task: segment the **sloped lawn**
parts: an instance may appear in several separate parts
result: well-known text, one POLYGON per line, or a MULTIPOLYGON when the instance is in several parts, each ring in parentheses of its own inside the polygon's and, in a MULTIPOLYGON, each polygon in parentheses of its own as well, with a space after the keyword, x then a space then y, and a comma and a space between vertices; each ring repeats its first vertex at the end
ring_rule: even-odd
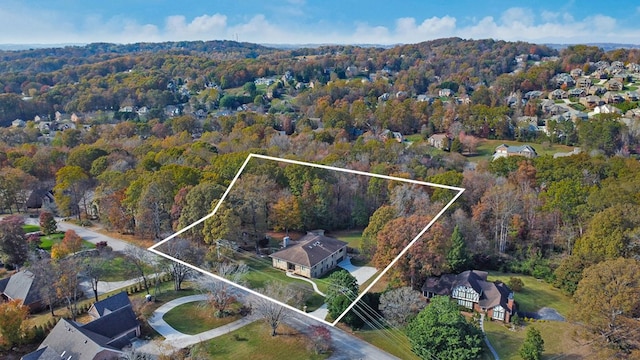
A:
POLYGON ((309 349, 309 339, 295 330, 282 325, 278 326, 278 336, 271 337, 271 329, 262 321, 256 321, 233 332, 202 343, 199 350, 205 353, 208 358, 215 359, 227 359, 231 360, 244 359, 258 360, 301 359, 318 360, 327 359, 331 354, 316 354, 309 349))

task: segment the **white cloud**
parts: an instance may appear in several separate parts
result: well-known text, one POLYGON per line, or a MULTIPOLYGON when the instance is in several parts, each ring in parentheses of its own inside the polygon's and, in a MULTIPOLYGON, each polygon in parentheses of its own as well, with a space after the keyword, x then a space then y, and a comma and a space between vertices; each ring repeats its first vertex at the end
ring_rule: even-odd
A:
MULTIPOLYGON (((475 39, 488 38, 537 42, 624 42, 637 43, 640 36, 640 29, 622 28, 620 23, 610 16, 597 14, 581 19, 576 19, 567 10, 533 12, 530 8, 511 7, 495 17, 471 18, 459 19, 449 15, 438 17, 401 17, 390 25, 361 21, 340 28, 329 19, 319 20, 304 16, 300 18, 288 17, 288 21, 282 21, 283 12, 277 12, 272 16, 259 14, 239 20, 220 13, 203 15, 192 18, 177 14, 167 17, 158 24, 142 23, 130 17, 122 16, 105 19, 100 16, 87 16, 81 20, 53 10, 27 8, 18 2, 11 2, 10 5, 0 5, 0 43, 67 43, 110 42, 127 43, 145 41, 234 39, 248 42, 278 44, 339 43, 374 43, 379 44, 414 43, 438 38, 455 36, 475 39)), ((307 4, 305 0, 287 0, 283 5, 292 9, 303 9, 307 4)))
POLYGON ((507 26, 516 26, 520 25, 527 26, 532 26, 534 22, 533 12, 529 9, 516 7, 505 10, 502 15, 501 18, 502 23, 507 26))

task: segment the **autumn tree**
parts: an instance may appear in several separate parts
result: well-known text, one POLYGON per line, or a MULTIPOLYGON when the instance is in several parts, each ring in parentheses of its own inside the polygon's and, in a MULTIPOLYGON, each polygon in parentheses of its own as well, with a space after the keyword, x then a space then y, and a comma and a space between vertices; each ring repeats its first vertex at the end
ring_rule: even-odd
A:
POLYGON ((51 251, 51 255, 53 259, 62 259, 68 255, 73 254, 81 250, 82 246, 82 238, 73 230, 71 229, 66 231, 63 238, 61 242, 53 245, 51 251))
POLYGON ((57 230, 57 223, 52 213, 48 212, 45 211, 40 214, 39 219, 39 224, 40 228, 44 235, 49 235, 55 233, 57 230))
POLYGON ((640 213, 638 206, 625 204, 618 204, 597 213, 591 218, 587 230, 582 237, 577 240, 574 246, 574 254, 590 260, 596 262, 608 259, 614 259, 621 256, 629 257, 638 255, 638 250, 636 250, 638 233, 640 230, 640 213))
POLYGON ((0 209, 10 212, 17 211, 25 211, 27 198, 29 191, 34 185, 38 179, 21 169, 7 166, 0 168, 0 209))
POLYGON ((483 351, 483 335, 479 328, 467 321, 465 317, 460 314, 456 303, 447 296, 435 296, 431 300, 429 305, 423 310, 408 324, 406 332, 412 347, 412 351, 422 359, 478 359, 483 351))
MULTIPOLYGON (((203 182, 190 189, 185 198, 185 203, 180 212, 177 228, 182 229, 203 218, 211 212, 210 206, 213 201, 220 198, 225 190, 222 186, 208 182, 203 182)), ((187 237, 194 241, 202 243, 204 240, 203 230, 205 225, 201 223, 183 233, 183 236, 187 237)))
POLYGON ((634 259, 617 258, 617 259, 603 261, 584 270, 582 278, 573 297, 574 309, 570 314, 570 318, 583 326, 588 337, 621 351, 626 351, 640 340, 640 335, 636 331, 640 326, 638 319, 640 315, 640 263, 634 259))
MULTIPOLYGON (((428 276, 441 274, 445 269, 447 243, 452 233, 442 223, 436 222, 409 249, 404 257, 399 259, 393 267, 387 273, 391 281, 412 286, 423 281, 428 276)), ((406 248, 409 244, 429 223, 431 217, 414 215, 409 217, 401 217, 388 222, 378 234, 376 252, 372 260, 377 268, 384 268, 406 248)))
POLYGON ((408 287, 403 287, 395 289, 389 290, 381 294, 379 308, 385 320, 395 327, 404 327, 427 305, 421 293, 408 287))
POLYGON ((16 299, 0 303, 0 332, 2 335, 2 339, 6 346, 10 348, 21 341, 23 328, 22 327, 23 323, 27 318, 29 311, 28 307, 21 304, 21 299, 16 299))
MULTIPOLYGON (((240 229, 241 225, 241 220, 233 208, 229 207, 226 202, 220 203, 220 205, 216 213, 212 216, 205 220, 204 225, 203 234, 205 243, 212 246, 220 247, 219 240, 224 240, 232 242, 237 242, 241 240, 241 233, 240 229)), ((211 205, 211 211, 214 210, 219 200, 214 200, 211 205)))
POLYGON ((540 333, 537 329, 533 327, 529 327, 527 330, 525 340, 520 349, 519 353, 523 360, 539 360, 542 358, 542 354, 544 350, 544 341, 540 333))
POLYGON ((68 165, 61 168, 56 174, 56 184, 54 188, 54 196, 59 210, 66 216, 76 215, 79 221, 81 218, 81 209, 88 210, 88 200, 86 196, 90 186, 89 177, 80 166, 72 166, 68 165))
POLYGON ((28 257, 28 245, 26 240, 25 233, 22 227, 24 223, 23 219, 19 216, 14 215, 3 218, 0 222, 0 254, 2 257, 3 262, 17 268, 24 264, 28 257))
POLYGON ((368 225, 363 231, 361 249, 364 255, 368 258, 372 258, 376 252, 377 244, 377 235, 385 226, 388 222, 397 217, 397 212, 395 208, 391 206, 382 206, 376 210, 370 218, 368 225))
POLYGON ((291 229, 298 230, 302 228, 302 214, 298 199, 292 195, 288 194, 278 199, 279 200, 271 207, 270 217, 270 223, 273 224, 273 229, 276 231, 281 231, 283 230, 287 232, 291 229))

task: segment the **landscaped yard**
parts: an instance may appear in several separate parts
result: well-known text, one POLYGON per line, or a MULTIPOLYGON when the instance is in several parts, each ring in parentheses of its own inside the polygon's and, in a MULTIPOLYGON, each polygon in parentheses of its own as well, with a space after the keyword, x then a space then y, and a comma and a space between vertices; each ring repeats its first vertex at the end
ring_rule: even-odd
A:
POLYGON ((319 360, 328 358, 331 354, 315 354, 309 350, 309 339, 295 330, 282 325, 278 326, 278 336, 271 337, 271 330, 263 321, 256 321, 233 332, 202 343, 199 347, 209 358, 234 360, 239 359, 265 360, 286 359, 302 359, 319 360))
POLYGON ((197 301, 180 305, 172 309, 165 314, 163 318, 169 325, 178 331, 186 334, 193 335, 228 324, 241 318, 240 314, 219 318, 214 315, 215 311, 204 301, 197 301))
POLYGON ((526 276, 517 274, 509 274, 494 272, 489 272, 488 281, 493 281, 498 280, 508 284, 510 277, 518 277, 523 281, 524 285, 523 289, 519 292, 515 292, 514 297, 520 311, 529 312, 534 312, 544 307, 549 307, 558 311, 562 316, 566 317, 571 307, 571 301, 569 297, 563 294, 560 290, 545 282, 530 276, 526 276))
POLYGON ((486 321, 484 325, 486 334, 492 345, 498 353, 501 359, 522 359, 519 355, 519 350, 525 338, 526 332, 526 327, 532 326, 539 330, 544 341, 545 350, 543 354, 543 359, 555 359, 560 357, 570 359, 581 359, 592 353, 590 346, 582 342, 575 340, 574 332, 577 326, 566 322, 543 321, 533 322, 527 322, 525 327, 512 330, 510 326, 506 326, 499 322, 486 321))

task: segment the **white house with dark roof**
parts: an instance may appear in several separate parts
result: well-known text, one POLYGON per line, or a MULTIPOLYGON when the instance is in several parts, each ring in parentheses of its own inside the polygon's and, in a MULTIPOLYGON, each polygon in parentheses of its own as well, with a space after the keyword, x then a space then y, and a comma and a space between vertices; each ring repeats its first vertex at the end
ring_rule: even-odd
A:
POLYGON ((470 270, 457 274, 446 274, 439 277, 429 277, 424 284, 422 288, 423 295, 429 299, 436 295, 449 296, 458 302, 458 304, 467 308, 480 312, 484 312, 489 318, 505 322, 509 322, 516 309, 513 293, 504 283, 498 281, 494 282, 487 281, 487 272, 475 270, 470 270))
POLYGON ((272 266, 276 268, 309 278, 317 278, 335 268, 347 255, 347 243, 343 241, 330 237, 324 236, 323 232, 310 232, 294 244, 270 255, 272 259, 272 266))

